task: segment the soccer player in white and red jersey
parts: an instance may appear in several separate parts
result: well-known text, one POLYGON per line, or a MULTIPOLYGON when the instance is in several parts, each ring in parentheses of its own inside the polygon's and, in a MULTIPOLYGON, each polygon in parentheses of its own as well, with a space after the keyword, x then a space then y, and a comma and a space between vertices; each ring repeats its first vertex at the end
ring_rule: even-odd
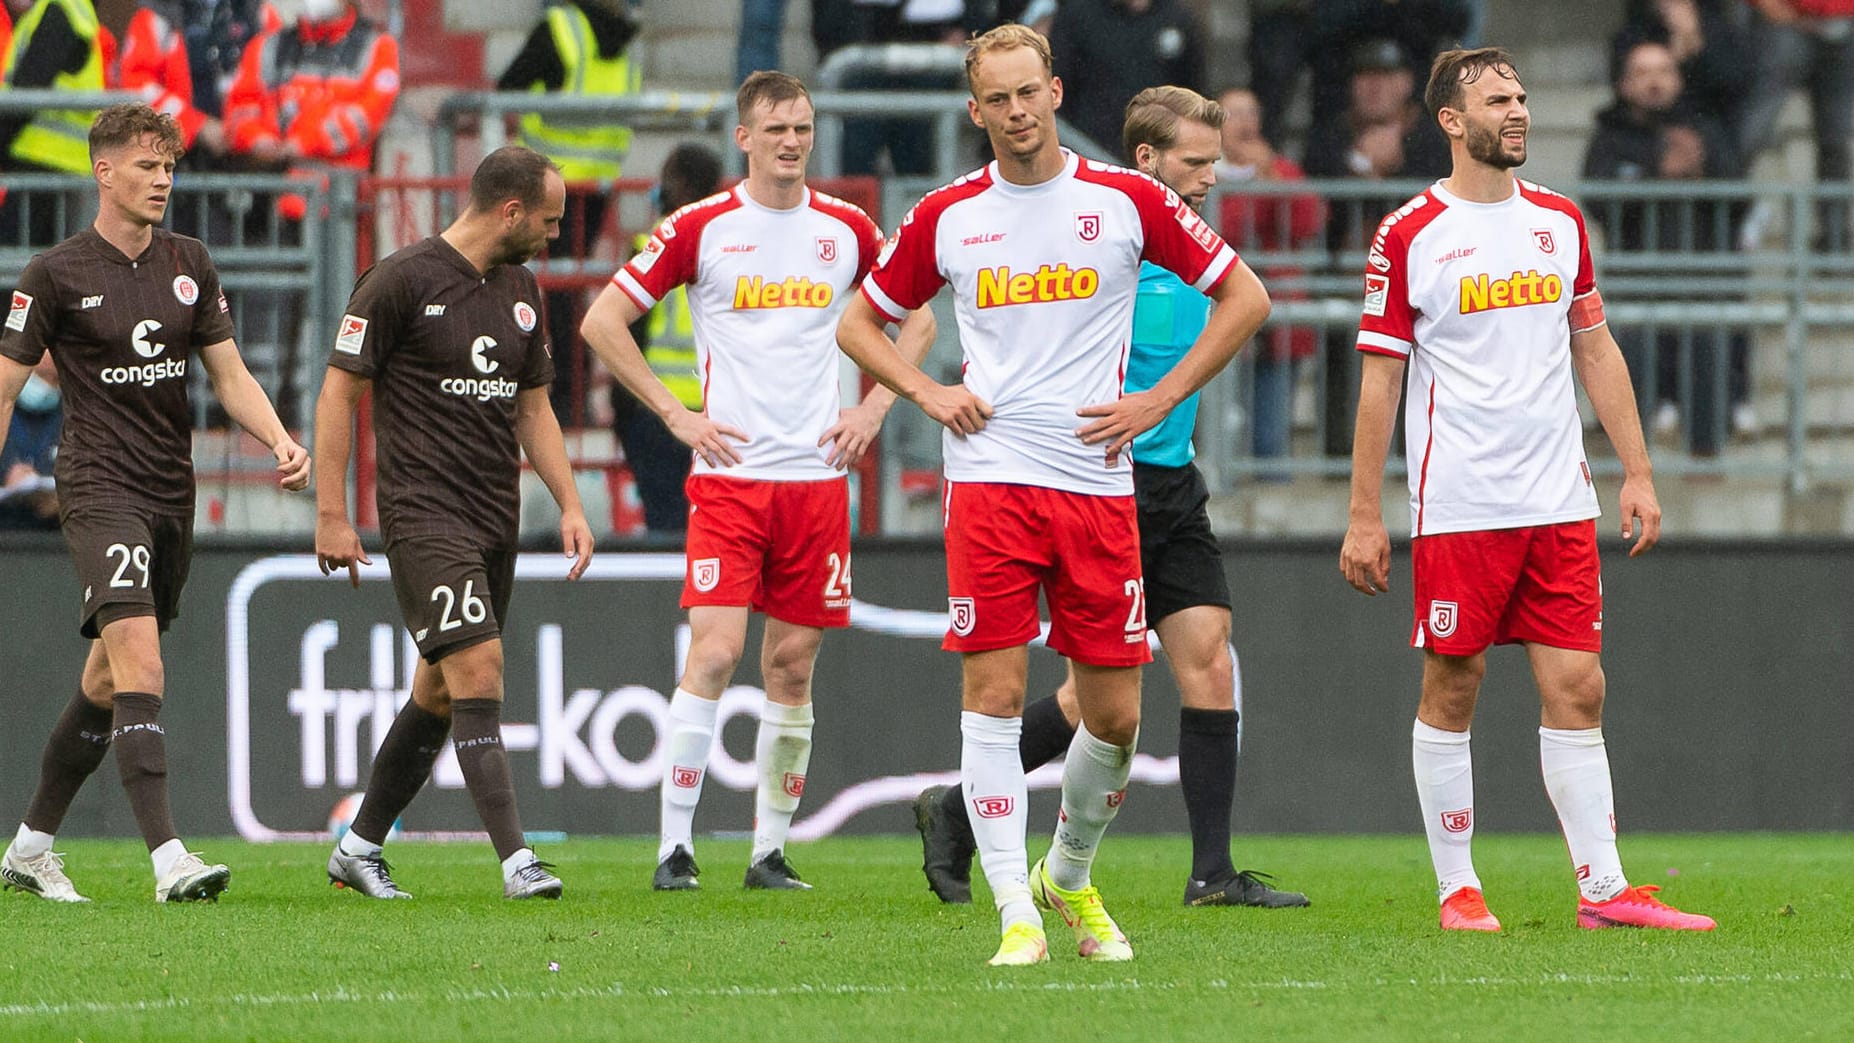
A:
POLYGON ((839 344, 868 372, 948 428, 943 444, 950 620, 944 647, 963 655, 962 782, 983 870, 1000 911, 1004 933, 992 965, 1032 964, 1048 957, 1038 906, 1055 910, 1075 934, 1083 958, 1129 960, 1133 953, 1090 879, 1096 849, 1124 797, 1139 726, 1140 666, 1150 661, 1129 446, 1222 368, 1268 315, 1268 299, 1258 279, 1184 200, 1145 174, 1081 159, 1059 146, 1054 115, 1063 94, 1044 38, 1021 25, 1004 25, 970 41, 966 55, 971 117, 988 135, 998 160, 925 197, 907 216, 838 328, 839 344), (1030 640, 1039 633, 1038 591, 1045 593, 1052 619, 1048 644, 1073 662, 1082 721, 1067 755, 1059 821, 1047 859, 1026 868, 1026 789, 1019 747, 1030 640), (1148 391, 1122 395, 1142 258, 1167 268, 1218 303, 1200 337, 1170 372, 1148 391), (887 344, 881 326, 924 304, 945 284, 953 289, 964 359, 962 384, 936 384, 887 344))
POLYGON ((1714 920, 1676 910, 1657 899, 1655 885, 1630 886, 1617 853, 1612 786, 1601 723, 1603 701, 1601 581, 1594 519, 1601 513, 1584 453, 1573 383, 1575 370, 1624 468, 1619 507, 1632 558, 1658 541, 1662 519, 1631 384, 1597 291, 1583 217, 1571 200, 1513 176, 1525 157, 1530 112, 1511 54, 1493 47, 1438 55, 1426 91, 1426 105, 1452 143, 1452 174, 1383 219, 1369 254, 1358 348, 1364 353, 1348 526, 1339 564, 1348 583, 1367 595, 1388 591, 1390 552, 1380 504, 1382 475, 1406 365, 1410 368, 1405 418, 1412 517, 1413 645, 1424 650, 1422 695, 1413 732, 1414 775, 1438 884, 1443 929, 1498 931, 1469 855, 1474 815, 1469 732, 1490 644, 1523 643, 1541 696, 1540 759, 1546 788, 1558 813, 1579 886, 1578 925, 1711 930, 1714 920))
MULTIPOLYGON (((879 387, 856 408, 840 409, 839 362, 832 335, 845 302, 876 261, 881 232, 861 208, 807 188, 804 172, 813 141, 813 107, 803 83, 784 73, 761 71, 738 89, 736 143, 746 156, 748 176, 738 186, 673 212, 596 300, 581 327, 586 340, 627 389, 656 413, 696 455, 686 486, 690 508, 682 605, 689 611, 691 639, 684 671, 671 700, 655 889, 684 890, 698 888, 692 823, 715 733, 718 704, 743 652, 751 609, 766 613, 760 665, 766 694, 756 748, 758 787, 753 843, 746 888, 808 889, 785 857, 784 845, 802 793, 813 742, 812 675, 824 628, 847 627, 852 596, 847 468, 856 463, 878 432, 895 395, 879 387), (628 327, 678 285, 686 285, 704 393, 703 409, 689 410, 655 377, 628 327)), ((936 335, 932 315, 922 308, 903 322, 898 349, 918 361, 936 335)))

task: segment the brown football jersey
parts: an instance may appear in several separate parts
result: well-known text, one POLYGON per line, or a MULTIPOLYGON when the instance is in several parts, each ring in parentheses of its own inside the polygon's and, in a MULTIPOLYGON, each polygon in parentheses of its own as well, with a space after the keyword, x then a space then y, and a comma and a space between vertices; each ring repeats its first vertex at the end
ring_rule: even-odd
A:
POLYGON ((127 257, 91 228, 32 258, 19 279, 0 338, 0 355, 33 366, 49 350, 59 371, 66 415, 55 473, 63 509, 120 502, 167 513, 192 512, 194 497, 187 373, 196 349, 232 339, 233 328, 219 278, 202 242, 157 228, 150 244, 136 259, 127 257))
POLYGON ((505 263, 481 274, 441 236, 433 236, 390 255, 361 274, 340 324, 329 365, 372 380, 378 468, 377 490, 381 527, 387 542, 422 536, 465 536, 488 548, 513 548, 518 538, 520 449, 514 427, 518 392, 551 384, 553 369, 537 280, 525 267, 505 263))

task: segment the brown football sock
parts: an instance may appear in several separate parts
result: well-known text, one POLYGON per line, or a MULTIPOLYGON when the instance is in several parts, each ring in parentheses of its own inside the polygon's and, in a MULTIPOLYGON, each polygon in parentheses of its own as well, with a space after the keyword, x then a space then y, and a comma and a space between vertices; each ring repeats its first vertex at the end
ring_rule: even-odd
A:
POLYGON ((113 716, 111 708, 95 706, 79 690, 51 731, 42 755, 40 781, 23 820, 28 829, 55 835, 80 787, 97 768, 109 750, 113 716))
POLYGON ((468 790, 499 859, 504 860, 526 845, 522 835, 509 762, 500 731, 501 700, 493 699, 460 699, 452 701, 452 736, 459 764, 468 790))
POLYGON ((163 729, 157 720, 162 704, 161 698, 149 693, 119 692, 114 699, 112 744, 115 748, 124 789, 143 838, 150 851, 177 837, 171 813, 167 789, 167 764, 163 729))
POLYGON ((374 760, 364 800, 351 829, 361 839, 373 844, 382 844, 394 823, 426 782, 451 726, 450 719, 436 715, 409 700, 394 720, 374 760))

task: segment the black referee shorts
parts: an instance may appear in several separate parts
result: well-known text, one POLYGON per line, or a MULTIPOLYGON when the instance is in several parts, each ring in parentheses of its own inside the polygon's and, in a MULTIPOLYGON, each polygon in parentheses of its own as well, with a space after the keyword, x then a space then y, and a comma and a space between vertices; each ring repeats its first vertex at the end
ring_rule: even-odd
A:
POLYGON ((1134 476, 1148 624, 1155 625, 1171 613, 1205 604, 1231 609, 1232 600, 1219 549, 1208 518, 1208 488, 1195 465, 1167 467, 1135 463, 1134 476))

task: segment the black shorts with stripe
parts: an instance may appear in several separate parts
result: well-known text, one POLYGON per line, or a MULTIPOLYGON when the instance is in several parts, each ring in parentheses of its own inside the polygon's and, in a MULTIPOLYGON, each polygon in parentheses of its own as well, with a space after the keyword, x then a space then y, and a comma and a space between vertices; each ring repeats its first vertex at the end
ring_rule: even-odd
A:
POLYGON ((159 630, 164 633, 179 614, 179 600, 190 570, 193 547, 191 514, 170 514, 125 504, 67 507, 60 525, 74 563, 82 595, 79 623, 84 638, 98 639, 104 627, 122 618, 153 615, 159 630))
POLYGON ((391 543, 386 550, 395 595, 405 622, 423 659, 434 664, 453 652, 499 637, 509 610, 517 557, 513 550, 488 550, 464 538, 438 536, 408 538, 391 543))
POLYGON ((1233 603, 1219 548, 1208 517, 1208 489, 1196 465, 1168 467, 1135 463, 1134 474, 1148 625, 1154 625, 1177 611, 1204 604, 1229 609, 1233 603))

